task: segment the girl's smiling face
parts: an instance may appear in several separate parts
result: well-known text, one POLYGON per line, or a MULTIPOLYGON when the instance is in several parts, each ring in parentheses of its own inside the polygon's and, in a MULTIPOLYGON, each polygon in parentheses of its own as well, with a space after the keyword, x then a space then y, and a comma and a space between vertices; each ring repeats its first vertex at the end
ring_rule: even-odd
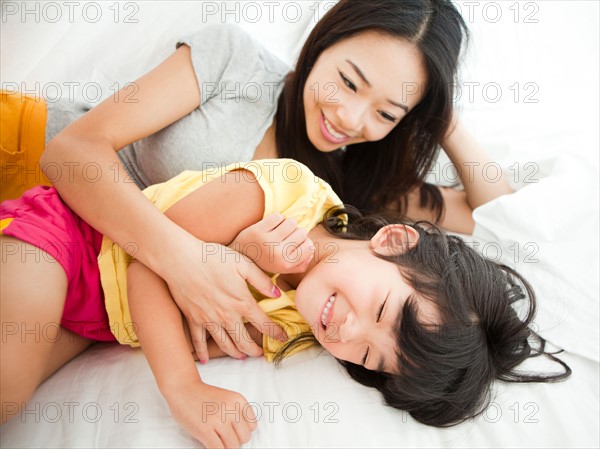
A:
POLYGON ((381 140, 417 105, 423 96, 426 79, 426 73, 421 54, 414 45, 404 40, 374 31, 366 31, 338 42, 321 53, 310 73, 304 88, 304 104, 307 134, 313 145, 322 152, 333 151, 343 146, 364 142, 381 140))
MULTIPOLYGON (((411 227, 400 225, 390 225, 379 231, 371 241, 336 240, 336 246, 329 243, 325 247, 337 246, 336 250, 326 256, 322 256, 306 274, 296 289, 295 305, 308 323, 319 343, 335 357, 375 370, 397 373, 397 364, 396 320, 407 299, 415 291, 402 276, 397 265, 380 258, 375 254, 390 255, 414 246, 418 240, 418 233, 411 227)), ((420 308, 428 314, 436 312, 427 301, 419 301, 420 308)))

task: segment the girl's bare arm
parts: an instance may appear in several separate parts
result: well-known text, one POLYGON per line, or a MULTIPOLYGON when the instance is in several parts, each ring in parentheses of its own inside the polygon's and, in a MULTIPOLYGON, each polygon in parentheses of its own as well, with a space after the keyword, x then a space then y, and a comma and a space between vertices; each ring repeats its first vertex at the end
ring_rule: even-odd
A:
MULTIPOLYGON (((256 426, 252 416, 228 416, 222 419, 219 414, 206 417, 205 405, 209 403, 225 406, 227 410, 246 407, 248 403, 241 394, 204 384, 197 371, 180 312, 173 300, 169 287, 163 279, 140 262, 133 262, 128 269, 128 298, 131 315, 140 343, 161 391, 168 403, 174 416, 189 432, 207 446, 223 445, 229 447, 236 438, 242 442, 247 441, 251 432, 256 426)), ((253 176, 241 176, 237 173, 228 173, 190 193, 167 210, 165 214, 173 221, 199 240, 213 242, 221 257, 242 257, 238 253, 224 246, 232 241, 241 230, 259 221, 264 213, 264 194, 259 184, 253 176)), ((217 327, 213 335, 230 341, 225 342, 213 341, 212 345, 232 344, 230 334, 224 331, 227 316, 215 315, 205 323, 217 327)), ((236 333, 239 340, 253 341, 243 326, 242 331, 236 333)), ((262 315, 256 323, 267 323, 268 317, 261 311, 262 315)), ((248 291, 245 281, 241 286, 248 291)))

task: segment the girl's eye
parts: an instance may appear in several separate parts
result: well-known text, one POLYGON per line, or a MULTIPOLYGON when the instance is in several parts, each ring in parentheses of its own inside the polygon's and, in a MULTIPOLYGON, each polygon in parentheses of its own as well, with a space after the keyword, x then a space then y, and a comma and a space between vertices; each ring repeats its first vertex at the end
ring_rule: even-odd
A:
POLYGON ((356 86, 340 71, 339 70, 339 74, 341 78, 345 85, 355 92, 357 91, 356 86))
POLYGON ((377 318, 376 322, 378 323, 381 319, 385 305, 386 304, 390 294, 389 291, 385 299, 380 306, 377 313, 377 318))
POLYGON ((384 301, 380 306, 378 310, 377 317, 376 323, 377 322, 379 322, 381 318, 384 306, 386 301, 384 301))
POLYGON ((361 363, 364 366, 366 364, 367 356, 368 358, 369 348, 367 348, 363 356, 361 363))
POLYGON ((393 123, 395 123, 397 119, 394 117, 384 112, 380 112, 381 116, 385 119, 393 123))

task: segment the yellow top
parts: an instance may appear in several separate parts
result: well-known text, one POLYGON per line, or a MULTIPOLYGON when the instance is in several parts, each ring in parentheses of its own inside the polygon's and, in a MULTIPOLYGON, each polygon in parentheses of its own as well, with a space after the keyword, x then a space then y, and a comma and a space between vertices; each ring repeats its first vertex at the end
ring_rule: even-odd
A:
MULTIPOLYGON (((310 231, 321 221, 325 212, 332 207, 343 203, 328 184, 315 176, 305 165, 290 159, 274 159, 232 164, 228 166, 204 171, 186 171, 164 183, 150 186, 142 192, 163 212, 193 191, 228 172, 239 170, 246 170, 251 172, 257 180, 264 193, 264 217, 277 212, 288 218, 296 220, 299 226, 310 231)), ((108 238, 104 237, 98 260, 105 299, 111 330, 121 344, 128 344, 135 347, 140 345, 131 319, 127 298, 127 267, 133 258, 108 238)), ((261 309, 276 323, 285 329, 290 339, 303 332, 310 332, 310 327, 296 309, 294 299, 295 291, 282 292, 281 298, 266 298, 258 293, 254 289, 250 289, 256 298, 261 309)), ((263 349, 265 357, 270 361, 284 343, 263 335, 263 349)), ((299 347, 289 354, 306 348, 310 343, 299 347)), ((240 176, 249 176, 243 171, 239 171, 240 176)))

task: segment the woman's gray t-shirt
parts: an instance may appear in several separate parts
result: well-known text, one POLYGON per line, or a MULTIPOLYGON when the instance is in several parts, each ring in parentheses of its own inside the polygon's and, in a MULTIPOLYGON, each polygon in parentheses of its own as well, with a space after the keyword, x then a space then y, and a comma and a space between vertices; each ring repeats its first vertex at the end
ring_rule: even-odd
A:
MULTIPOLYGON (((185 170, 201 170, 230 163, 250 160, 272 122, 285 77, 292 68, 271 53, 238 26, 225 24, 208 27, 194 35, 180 39, 175 47, 185 44, 190 46, 193 66, 202 96, 200 107, 167 127, 120 150, 118 154, 127 171, 140 188, 165 181, 185 170)), ((74 120, 91 108, 88 104, 59 101, 48 103, 48 114, 46 134, 46 143, 74 120)))

